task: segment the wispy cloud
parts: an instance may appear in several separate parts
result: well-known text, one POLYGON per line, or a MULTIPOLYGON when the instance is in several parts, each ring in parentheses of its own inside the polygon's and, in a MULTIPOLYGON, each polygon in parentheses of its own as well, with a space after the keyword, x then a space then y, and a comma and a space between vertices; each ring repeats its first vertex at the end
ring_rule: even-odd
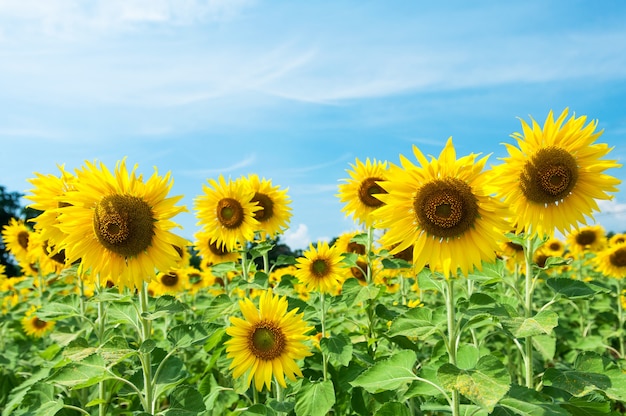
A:
POLYGON ((208 169, 182 170, 179 173, 186 176, 202 178, 213 176, 215 175, 228 173, 243 169, 253 164, 257 160, 256 154, 250 154, 243 159, 235 163, 228 166, 216 168, 208 169))
POLYGON ((289 168, 287 171, 288 174, 299 174, 306 173, 322 169, 325 169, 338 164, 343 163, 348 160, 353 156, 349 153, 345 153, 338 157, 334 159, 327 162, 311 165, 304 166, 295 168, 289 168))

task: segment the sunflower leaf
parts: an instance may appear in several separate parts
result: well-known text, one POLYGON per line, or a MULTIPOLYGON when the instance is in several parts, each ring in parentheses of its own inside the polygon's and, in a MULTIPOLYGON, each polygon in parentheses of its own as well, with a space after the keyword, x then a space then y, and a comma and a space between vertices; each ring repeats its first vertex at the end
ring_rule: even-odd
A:
POLYGON ((411 416, 411 413, 409 409, 405 404, 399 402, 393 401, 395 402, 388 402, 384 404, 376 411, 375 416, 411 416))
POLYGON ((349 307, 367 300, 374 299, 380 293, 380 288, 372 285, 362 286, 356 278, 349 278, 344 283, 342 289, 342 300, 344 300, 349 307))
POLYGON ((301 388, 296 395, 295 412, 297 416, 325 416, 335 403, 335 394, 332 382, 329 380, 313 383, 305 379, 301 388))
POLYGON ((208 325, 197 322, 196 323, 179 325, 171 328, 167 335, 167 339, 176 347, 183 348, 204 343, 209 336, 208 329, 208 325))
POLYGON ((407 383, 414 381, 417 378, 413 372, 413 367, 416 361, 416 352, 409 350, 403 350, 384 360, 376 362, 373 366, 366 370, 350 383, 354 387, 361 387, 371 393, 375 393, 387 390, 395 390, 407 383))
POLYGON ((353 348, 352 342, 347 335, 341 333, 333 335, 327 338, 322 338, 320 341, 321 350, 328 356, 332 365, 337 366, 339 365, 344 366, 348 366, 352 358, 353 348))
POLYGON ((593 296, 597 293, 593 288, 584 282, 579 280, 575 280, 568 277, 563 278, 550 278, 546 280, 546 284, 555 292, 571 299, 574 298, 581 298, 593 296))
POLYGON ((46 380, 66 387, 77 389, 88 387, 96 384, 101 381, 111 378, 106 368, 104 359, 98 354, 92 354, 78 362, 71 362, 60 368, 46 380))
POLYGON ((194 416, 206 410, 202 395, 194 388, 190 386, 178 386, 170 395, 170 402, 169 407, 163 414, 166 416, 194 416))

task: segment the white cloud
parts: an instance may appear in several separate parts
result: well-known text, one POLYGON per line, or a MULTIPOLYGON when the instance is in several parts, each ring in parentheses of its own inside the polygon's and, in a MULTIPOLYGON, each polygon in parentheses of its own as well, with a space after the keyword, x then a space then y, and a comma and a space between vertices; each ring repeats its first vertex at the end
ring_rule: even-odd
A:
POLYGON ((242 169, 251 165, 256 161, 256 154, 252 154, 247 156, 243 159, 225 167, 220 167, 208 169, 188 170, 183 170, 179 173, 189 176, 200 177, 210 177, 216 175, 228 173, 236 171, 242 169))
POLYGON ((313 241, 309 234, 309 230, 306 224, 299 223, 295 230, 292 229, 286 230, 282 239, 292 250, 300 249, 304 250, 308 249, 309 244, 313 241))

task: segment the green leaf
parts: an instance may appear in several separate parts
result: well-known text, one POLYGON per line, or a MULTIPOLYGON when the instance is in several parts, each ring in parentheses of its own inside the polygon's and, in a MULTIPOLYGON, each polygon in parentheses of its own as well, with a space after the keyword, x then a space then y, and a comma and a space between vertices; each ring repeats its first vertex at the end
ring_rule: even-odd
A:
POLYGON ((293 265, 297 264, 297 259, 293 256, 289 255, 279 254, 273 265, 273 267, 278 267, 288 265, 293 265))
POLYGON ((516 317, 512 318, 502 318, 502 324, 511 331, 514 337, 518 338, 546 334, 551 334, 553 329, 558 325, 558 316, 554 311, 545 310, 540 312, 536 315, 529 318, 516 317))
POLYGON ((63 401, 55 398, 54 386, 46 383, 39 382, 34 385, 25 397, 22 406, 31 411, 34 411, 37 416, 54 416, 57 412, 63 408, 63 401))
POLYGON ((405 404, 398 402, 388 402, 384 404, 375 412, 375 416, 411 416, 411 413, 409 409, 405 404))
POLYGON ((493 411, 494 407, 503 396, 508 392, 511 381, 509 373, 501 362, 491 354, 480 358, 475 368, 471 370, 463 370, 451 364, 446 363, 439 368, 437 375, 444 388, 451 391, 456 389, 462 394, 473 402, 489 412, 493 411))
POLYGON ((136 308, 132 304, 116 303, 111 303, 106 310, 107 316, 107 324, 112 326, 119 323, 133 326, 136 331, 139 332, 140 325, 138 319, 138 313, 136 308))
POLYGON ((167 356, 163 350, 159 348, 155 348, 151 354, 153 365, 153 371, 155 387, 155 395, 158 396, 170 388, 183 382, 187 374, 184 368, 184 364, 182 360, 174 356, 167 356), (160 367, 160 372, 156 373, 157 367, 160 367), (161 365, 163 360, 167 360, 166 362, 161 365))
POLYGON ((457 357, 457 366, 461 369, 471 369, 475 367, 479 359, 479 351, 477 347, 472 344, 462 344, 458 346, 457 357))
POLYGON ((237 303, 232 301, 226 294, 221 294, 216 297, 212 299, 208 306, 204 310, 203 319, 207 321, 211 322, 223 317, 232 315, 237 308, 238 307, 237 303))
POLYGON ((167 416, 196 416, 197 414, 206 410, 202 395, 197 390, 190 386, 178 386, 170 395, 170 407, 163 414, 167 416))
POLYGON ((402 259, 396 258, 383 258, 382 261, 382 265, 384 269, 394 269, 392 270, 401 269, 408 269, 412 267, 412 264, 402 259))
POLYGON ((552 335, 537 335, 532 337, 532 341, 534 348, 540 353, 544 360, 551 360, 554 358, 556 350, 556 338, 552 335))
POLYGON ((301 388, 296 395, 295 412, 297 416, 325 416, 335 403, 335 395, 333 385, 330 380, 313 383, 304 378, 301 388))
POLYGON ((154 312, 150 313, 146 313, 142 314, 144 319, 153 320, 159 318, 163 316, 169 315, 187 310, 189 306, 179 301, 174 297, 170 295, 164 295, 157 298, 155 304, 155 308, 154 312))
POLYGON ((202 323, 196 322, 197 323, 180 325, 174 327, 168 332, 167 337, 170 342, 176 347, 183 348, 204 343, 209 336, 208 329, 208 325, 202 323))
POLYGON ((421 290, 434 290, 442 293, 445 289, 446 283, 444 277, 438 277, 438 275, 433 273, 430 269, 424 268, 417 274, 418 286, 421 290))
POLYGON ((604 374, 592 373, 574 370, 559 370, 555 368, 549 368, 544 372, 543 379, 544 386, 552 386, 566 391, 574 396, 579 397, 583 396, 597 389, 604 390, 611 386, 610 378, 604 374))
POLYGON ((154 340, 150 339, 146 339, 140 346, 139 351, 142 353, 151 353, 156 347, 156 343, 154 340))
POLYGON ((438 314, 433 315, 432 309, 428 308, 413 308, 408 310, 405 314, 399 316, 393 320, 387 335, 390 337, 401 335, 409 337, 424 339, 441 329, 445 326, 445 316, 438 314))
POLYGON ((240 413, 245 416, 273 416, 276 414, 272 408, 268 407, 263 404, 258 403, 248 407, 244 412, 240 413))
POLYGON ((330 361, 333 366, 348 366, 352 358, 353 348, 352 342, 348 336, 342 333, 338 333, 327 338, 322 338, 320 341, 320 345, 322 352, 328 356, 330 361))
POLYGON ((370 285, 362 286, 356 278, 349 278, 344 283, 342 289, 342 298, 349 307, 371 299, 375 299, 381 289, 377 286, 370 285))
POLYGON ((371 367, 362 373, 353 381, 349 383, 355 387, 361 387, 371 393, 375 393, 387 390, 395 390, 408 383, 414 381, 416 377, 412 370, 416 360, 416 356, 415 352, 408 350, 404 350, 395 354, 390 358, 377 362, 371 367))
POLYGON ((93 354, 78 362, 71 362, 60 368, 48 378, 48 381, 68 387, 76 389, 88 387, 111 377, 106 370, 104 359, 99 354, 93 354))
POLYGON ((554 291, 568 298, 581 298, 594 296, 596 292, 593 288, 584 282, 579 280, 575 280, 566 276, 565 278, 550 278, 546 280, 546 284, 554 291))
POLYGON ((9 400, 6 404, 4 410, 5 414, 12 414, 11 412, 19 407, 23 401, 25 396, 35 384, 47 377, 49 373, 50 369, 45 367, 40 369, 12 390, 9 396, 9 400))

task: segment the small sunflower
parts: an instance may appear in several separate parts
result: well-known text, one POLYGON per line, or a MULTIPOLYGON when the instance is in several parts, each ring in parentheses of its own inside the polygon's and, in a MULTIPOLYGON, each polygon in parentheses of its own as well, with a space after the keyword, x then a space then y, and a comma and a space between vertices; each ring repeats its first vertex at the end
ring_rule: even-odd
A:
POLYGON ((374 217, 370 214, 385 204, 376 196, 387 192, 380 186, 379 182, 385 180, 387 176, 387 162, 382 162, 375 159, 372 162, 368 157, 364 165, 358 158, 353 166, 351 163, 352 170, 347 170, 351 178, 345 179, 345 183, 339 185, 339 192, 338 197, 345 205, 342 210, 348 216, 352 215, 357 222, 362 223, 369 227, 374 223, 374 217))
POLYGON ((345 270, 342 266, 342 259, 341 254, 334 246, 330 248, 327 242, 319 241, 316 247, 310 244, 310 248, 303 253, 303 257, 298 258, 296 266, 298 270, 294 274, 302 284, 306 284, 309 290, 317 290, 323 293, 329 293, 336 294, 338 293, 345 278, 345 270))
POLYGON ((287 190, 282 190, 277 186, 273 186, 271 181, 264 178, 260 179, 258 175, 252 174, 244 181, 255 194, 252 198, 252 202, 257 204, 261 208, 254 212, 254 218, 260 223, 257 230, 265 237, 274 238, 285 231, 288 227, 289 221, 292 215, 290 205, 291 201, 287 195, 287 190))
POLYGON ((238 262, 241 257, 240 246, 238 244, 234 250, 228 250, 223 246, 219 246, 216 241, 211 241, 212 233, 201 231, 194 234, 195 241, 194 246, 203 260, 205 262, 209 265, 213 265, 228 262, 238 262))
POLYGON ((366 254, 366 249, 365 245, 359 243, 353 240, 354 237, 360 233, 355 231, 351 232, 342 233, 336 240, 333 244, 337 249, 341 253, 354 253, 360 256, 366 254))
POLYGON ((188 278, 184 269, 172 268, 164 272, 158 272, 156 278, 149 283, 149 288, 156 297, 167 294, 174 296, 183 292, 187 289, 188 278))
POLYGON ((124 159, 117 164, 113 174, 103 164, 97 165, 89 162, 76 174, 75 191, 66 193, 63 200, 69 205, 64 207, 58 218, 61 231, 66 234, 60 244, 70 262, 81 260, 81 270, 101 277, 102 281, 110 280, 119 287, 140 288, 144 281, 148 282, 156 276, 157 270, 168 270, 180 263, 181 257, 178 247, 186 247, 187 241, 171 232, 177 225, 171 218, 187 209, 175 205, 183 196, 166 197, 172 186, 170 174, 159 176, 157 171, 146 181, 135 173, 136 165, 130 173, 126 168, 126 164, 124 159))
POLYGON ((507 239, 501 243, 498 253, 503 257, 507 266, 511 271, 515 270, 516 265, 523 265, 525 261, 524 247, 521 245, 507 239))
POLYGON ((626 234, 622 233, 616 233, 609 238, 608 245, 613 246, 626 243, 626 234))
POLYGON ((243 180, 227 181, 220 175, 218 181, 212 179, 208 181, 211 186, 203 186, 204 194, 199 196, 195 200, 195 208, 199 219, 198 224, 202 227, 202 231, 210 236, 210 242, 216 244, 219 248, 229 251, 233 251, 240 245, 253 240, 255 230, 259 229, 260 223, 255 217, 255 213, 263 208, 253 201, 254 193, 243 180))
POLYGON ((304 343, 310 336, 304 335, 312 329, 303 319, 303 313, 297 314, 298 309, 287 310, 288 304, 285 297, 274 296, 270 290, 261 292, 258 311, 249 297, 239 301, 239 305, 244 318, 230 317, 231 326, 225 331, 232 338, 226 342, 227 357, 233 360, 229 368, 233 370, 233 377, 238 378, 247 373, 247 381, 248 387, 254 377, 256 390, 261 391, 264 385, 271 390, 272 375, 282 387, 286 387, 285 376, 295 382, 296 376, 303 377, 296 361, 310 355, 309 349, 304 343))
POLYGON ((565 252, 565 244, 560 239, 555 237, 550 237, 539 249, 547 254, 552 257, 562 257, 565 252))
POLYGON ((381 238, 382 247, 393 247, 391 254, 399 253, 413 246, 413 262, 416 269, 421 270, 427 263, 433 271, 441 271, 447 279, 459 269, 465 275, 475 267, 480 268, 483 261, 493 261, 500 242, 504 239, 504 231, 510 227, 505 220, 507 212, 503 204, 491 197, 486 190, 487 176, 482 172, 488 157, 476 160, 477 155, 473 154, 458 159, 451 139, 449 138, 438 159, 431 157, 430 163, 417 147, 413 146, 414 154, 421 166, 417 166, 401 155, 401 167, 392 164, 386 181, 380 183, 388 193, 378 196, 385 204, 375 214, 381 219, 375 226, 389 229, 381 238))
POLYGON ((621 244, 609 248, 597 253, 593 260, 596 265, 596 269, 606 276, 620 279, 626 277, 626 244, 621 244))
POLYGON ((39 338, 43 336, 50 331, 51 331, 55 323, 52 321, 45 321, 38 318, 36 312, 36 308, 31 308, 25 315, 21 322, 24 331, 27 335, 32 337, 39 338))
POLYGON ((2 237, 6 248, 15 258, 20 263, 29 263, 29 242, 32 231, 25 225, 24 221, 15 218, 11 218, 8 224, 3 227, 2 232, 2 237))
POLYGON ((606 244, 605 230, 601 225, 594 225, 592 226, 585 226, 569 234, 566 239, 570 250, 574 255, 582 255, 586 252, 597 252, 603 249, 606 244))
POLYGON ((586 117, 573 116, 566 120, 568 109, 566 108, 556 121, 551 110, 542 128, 532 119, 532 126, 522 120, 522 133, 515 133, 511 136, 517 140, 518 147, 505 143, 509 156, 501 159, 504 163, 493 168, 492 183, 493 189, 511 209, 515 216, 514 220, 518 225, 518 233, 526 225, 532 234, 551 235, 555 229, 565 234, 580 224, 586 224, 586 217, 591 217, 593 212, 599 210, 596 200, 605 200, 613 198, 607 192, 617 192, 618 179, 603 173, 607 169, 621 167, 616 161, 601 159, 613 149, 604 144, 594 143, 603 131, 596 132, 597 120, 585 125, 586 117))

